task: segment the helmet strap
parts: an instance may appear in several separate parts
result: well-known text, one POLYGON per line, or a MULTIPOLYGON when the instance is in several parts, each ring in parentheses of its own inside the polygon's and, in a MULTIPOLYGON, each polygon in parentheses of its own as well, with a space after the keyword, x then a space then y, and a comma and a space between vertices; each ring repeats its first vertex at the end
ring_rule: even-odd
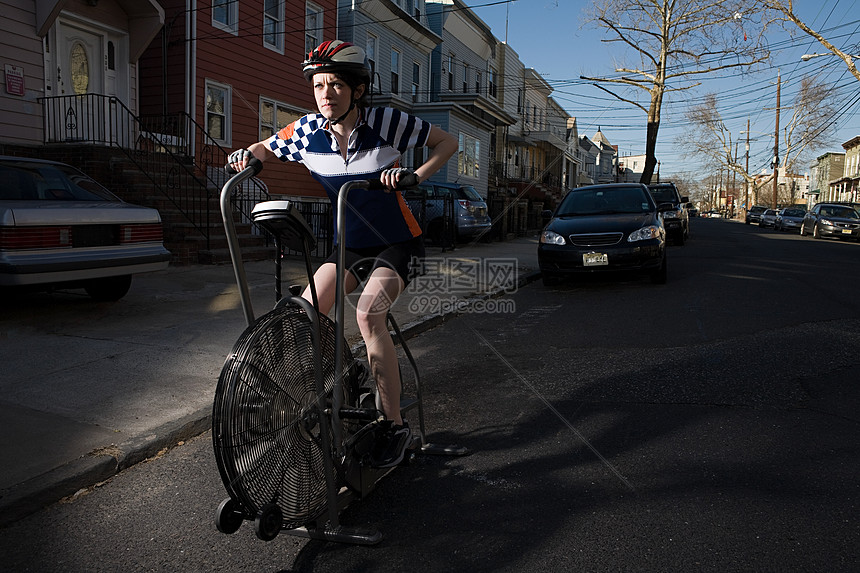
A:
POLYGON ((330 124, 336 125, 343 121, 350 113, 354 109, 356 105, 355 100, 352 100, 348 109, 345 113, 338 118, 329 120, 330 124))

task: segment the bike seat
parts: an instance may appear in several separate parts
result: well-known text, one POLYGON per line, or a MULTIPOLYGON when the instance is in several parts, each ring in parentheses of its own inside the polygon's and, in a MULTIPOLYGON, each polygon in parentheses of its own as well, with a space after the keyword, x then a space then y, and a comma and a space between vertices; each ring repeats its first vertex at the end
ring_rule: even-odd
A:
POLYGON ((251 214, 252 221, 258 224, 276 237, 282 246, 288 249, 298 251, 304 251, 306 240, 308 249, 313 250, 316 245, 316 238, 311 228, 294 203, 288 200, 276 200, 258 203, 254 207, 251 214))

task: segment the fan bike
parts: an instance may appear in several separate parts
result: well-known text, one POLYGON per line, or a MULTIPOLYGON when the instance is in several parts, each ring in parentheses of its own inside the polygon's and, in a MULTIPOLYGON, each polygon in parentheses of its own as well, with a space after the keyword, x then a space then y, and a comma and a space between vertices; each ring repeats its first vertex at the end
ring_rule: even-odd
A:
MULTIPOLYGON (((339 512, 353 500, 363 498, 391 468, 372 468, 369 455, 380 433, 381 407, 365 363, 354 358, 344 339, 344 240, 338 241, 335 319, 319 313, 310 255, 316 243, 315 235, 293 201, 264 201, 254 207, 250 218, 275 238, 275 307, 255 319, 236 230, 231 198, 241 184, 260 172, 263 163, 253 158, 246 169, 238 173, 227 167, 232 176, 221 189, 220 206, 239 295, 247 326, 224 363, 216 388, 213 410, 212 433, 216 463, 229 497, 220 503, 216 513, 216 527, 223 533, 235 533, 245 520, 252 521, 257 537, 268 542, 282 531, 301 537, 367 545, 378 543, 383 538, 379 530, 345 527, 339 523, 339 512), (302 252, 313 302, 300 297, 302 287, 291 287, 286 297, 281 294, 281 257, 286 249, 302 252)), ((401 412, 417 411, 418 427, 407 450, 407 460, 418 454, 466 455, 466 448, 426 443, 419 370, 391 313, 386 317, 395 344, 399 344, 413 371, 414 398, 401 398, 401 412)), ((343 238, 346 197, 352 188, 383 189, 379 181, 349 181, 338 191, 337 236, 343 238)))

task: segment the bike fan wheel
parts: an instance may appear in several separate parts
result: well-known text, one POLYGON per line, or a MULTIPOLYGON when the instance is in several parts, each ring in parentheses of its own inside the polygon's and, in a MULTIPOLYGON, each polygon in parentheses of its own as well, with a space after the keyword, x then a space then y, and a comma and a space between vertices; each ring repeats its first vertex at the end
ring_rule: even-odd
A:
MULTIPOLYGON (((216 460, 223 482, 230 496, 240 504, 249 520, 268 504, 277 504, 283 517, 283 527, 290 529, 307 524, 323 511, 326 503, 325 455, 335 460, 334 452, 323 451, 320 421, 321 411, 329 406, 335 381, 335 334, 333 322, 325 316, 320 316, 320 346, 318 355, 314 348, 311 323, 303 310, 293 305, 284 305, 262 316, 243 333, 224 365, 217 385, 213 410, 213 442, 216 460), (314 362, 317 355, 321 357, 326 397, 321 405, 317 399, 314 362)), ((350 350, 344 345, 344 369, 352 363, 350 350)), ((345 381, 343 403, 350 404, 350 384, 345 381)))

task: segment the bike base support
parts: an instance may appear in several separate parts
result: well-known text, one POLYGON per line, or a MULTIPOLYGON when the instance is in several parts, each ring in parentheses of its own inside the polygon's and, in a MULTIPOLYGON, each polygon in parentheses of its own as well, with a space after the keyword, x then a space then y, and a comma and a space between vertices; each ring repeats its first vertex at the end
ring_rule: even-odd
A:
POLYGON ((456 445, 444 445, 440 444, 426 443, 421 446, 421 453, 427 455, 450 456, 463 456, 468 455, 471 453, 469 449, 465 447, 456 445))
POLYGON ((359 545, 375 545, 382 541, 383 535, 379 530, 339 526, 335 528, 304 527, 285 530, 287 534, 303 538, 326 541, 359 545))

